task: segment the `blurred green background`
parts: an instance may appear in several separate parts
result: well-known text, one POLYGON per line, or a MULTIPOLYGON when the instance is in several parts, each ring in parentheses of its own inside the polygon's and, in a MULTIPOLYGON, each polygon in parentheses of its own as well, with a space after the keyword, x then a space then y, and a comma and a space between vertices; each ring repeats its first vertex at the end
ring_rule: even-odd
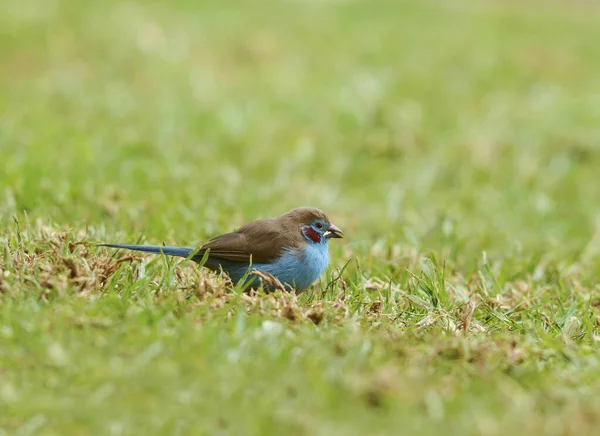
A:
MULTIPOLYGON (((0 395, 10 413, 0 417, 0 433, 134 434, 142 428, 154 432, 196 434, 193 428, 236 433, 363 433, 367 430, 398 434, 398 427, 421 433, 447 428, 447 418, 457 433, 499 434, 500 429, 591 433, 599 421, 595 360, 577 360, 580 343, 561 343, 567 319, 579 318, 590 352, 597 352, 596 302, 600 267, 600 144, 600 8, 594 2, 376 1, 312 0, 276 1, 6 1, 0 3, 0 221, 4 279, 0 375, 8 387, 0 395), (125 278, 83 298, 66 275, 64 288, 42 283, 41 274, 70 253, 63 241, 147 242, 193 246, 253 219, 276 216, 302 204, 323 208, 348 237, 331 246, 332 269, 351 261, 344 277, 356 307, 322 326, 302 323, 275 360, 257 339, 239 368, 222 348, 242 340, 234 316, 219 317, 195 300, 175 310, 167 296, 175 287, 169 279, 123 294, 134 282, 136 263, 119 270, 125 278), (484 377, 470 360, 453 370, 444 359, 404 365, 389 353, 399 331, 415 334, 413 353, 424 356, 444 341, 446 324, 420 337, 421 325, 398 306, 384 306, 389 318, 371 317, 361 303, 378 299, 367 283, 381 281, 410 294, 410 272, 420 274, 419 259, 432 254, 447 267, 450 285, 467 288, 486 274, 494 274, 495 294, 510 293, 518 279, 530 285, 504 313, 507 324, 479 310, 474 313, 484 331, 499 331, 502 349, 511 350, 511 341, 557 348, 576 346, 569 364, 544 370, 538 352, 525 347, 523 360, 532 366, 523 379, 532 382, 514 392, 497 366, 484 377), (364 374, 393 374, 400 386, 390 394, 390 407, 377 418, 360 400, 335 408, 353 396, 324 375, 330 367, 361 385, 364 374), (166 348, 165 368, 152 367, 138 379, 107 382, 120 367, 166 348), (298 400, 262 401, 266 386, 297 377, 298 400), (546 403, 534 393, 567 374, 590 378, 565 381, 557 398, 546 403), (106 319, 111 328, 73 333, 72 316, 106 319), (64 235, 56 257, 37 270, 35 254, 43 253, 57 233, 64 235), (74 379, 42 361, 58 357, 59 369, 78 364, 56 352, 84 358, 74 379), (572 427, 559 420, 580 409, 580 394, 591 410, 572 427), (178 386, 195 386, 175 410, 166 407, 178 386), (460 386, 448 404, 433 394, 446 382, 460 386), (357 337, 356 354, 340 358, 335 345, 357 337), (229 406, 241 427, 229 427, 228 418, 214 418, 229 406), (511 318, 526 304, 529 322, 511 318), (228 382, 246 394, 226 396, 228 382), (432 364, 438 375, 417 372, 432 364), (128 411, 120 422, 106 417, 128 411), (556 314, 556 328, 543 326, 556 314), (290 358, 317 349, 313 357, 290 358), (55 394, 72 399, 55 403, 55 394), (116 308, 131 303, 133 312, 116 308), (590 382, 583 394, 575 387, 590 382), (153 346, 158 337, 170 344, 153 346), (484 404, 476 415, 473 404, 484 404)), ((260 331, 273 316, 250 311, 248 325, 260 331)), ((173 277, 171 266, 158 260, 147 267, 158 277, 173 277)), ((460 324, 460 303, 451 296, 442 310, 460 324)), ((476 336, 457 348, 487 346, 485 337, 476 336)), ((240 314, 239 295, 224 307, 240 314)), ((299 307, 308 310, 318 297, 303 297, 299 307)), ((336 290, 328 299, 333 308, 341 295, 336 290)))
POLYGON ((4 2, 1 75, 3 222, 22 211, 71 227, 87 223, 182 242, 195 241, 250 219, 278 214, 303 203, 321 207, 351 230, 351 241, 371 243, 375 239, 425 244, 423 248, 441 249, 443 222, 453 239, 465 245, 464 258, 475 256, 481 248, 502 250, 520 246, 578 251, 593 235, 600 197, 594 177, 599 160, 600 97, 597 8, 580 2, 573 5, 466 2, 388 2, 300 1, 281 4, 264 2, 50 2, 4 2))

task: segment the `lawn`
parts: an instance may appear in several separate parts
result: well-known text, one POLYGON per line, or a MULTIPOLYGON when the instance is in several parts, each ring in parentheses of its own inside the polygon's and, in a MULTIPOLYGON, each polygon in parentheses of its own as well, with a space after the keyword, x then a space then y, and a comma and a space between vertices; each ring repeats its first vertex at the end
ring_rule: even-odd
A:
POLYGON ((600 8, 594 2, 508 1, 220 1, 8 0, 0 5, 0 435, 190 435, 194 434, 327 435, 416 435, 597 434, 600 419, 600 8), (219 275, 184 261, 108 250, 94 245, 99 242, 164 244, 194 247, 254 219, 276 216, 304 204, 322 208, 347 236, 330 244, 330 267, 319 283, 302 294, 240 292, 219 275))

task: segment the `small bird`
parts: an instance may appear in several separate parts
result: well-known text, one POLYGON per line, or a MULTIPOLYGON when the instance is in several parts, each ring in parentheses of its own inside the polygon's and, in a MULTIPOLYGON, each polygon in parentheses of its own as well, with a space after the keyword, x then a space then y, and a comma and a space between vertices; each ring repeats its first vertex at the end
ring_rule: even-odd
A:
MULTIPOLYGON (((253 221, 233 232, 217 236, 201 247, 191 258, 194 262, 201 262, 208 250, 207 259, 204 266, 214 271, 222 270, 227 273, 234 283, 239 282, 249 271, 256 270, 268 273, 285 285, 291 286, 298 291, 304 290, 314 283, 325 270, 329 262, 328 243, 331 238, 342 238, 343 232, 331 222, 325 213, 318 209, 309 207, 304 207, 291 210, 277 218, 253 221)), ((195 249, 164 246, 107 244, 100 244, 106 247, 139 251, 188 258, 195 249)), ((249 277, 247 282, 252 282, 256 277, 249 277)))

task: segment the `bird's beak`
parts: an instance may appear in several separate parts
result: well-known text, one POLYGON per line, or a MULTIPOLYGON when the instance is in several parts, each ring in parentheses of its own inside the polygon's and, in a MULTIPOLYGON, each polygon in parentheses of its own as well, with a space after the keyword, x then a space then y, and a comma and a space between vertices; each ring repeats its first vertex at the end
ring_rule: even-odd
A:
POLYGON ((328 229, 323 235, 327 238, 343 238, 343 232, 338 228, 335 225, 331 224, 328 229))

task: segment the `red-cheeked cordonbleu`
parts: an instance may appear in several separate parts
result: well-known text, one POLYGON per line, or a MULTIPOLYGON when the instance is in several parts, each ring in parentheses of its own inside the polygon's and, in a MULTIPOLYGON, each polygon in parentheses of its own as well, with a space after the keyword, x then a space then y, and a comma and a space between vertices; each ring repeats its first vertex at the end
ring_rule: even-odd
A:
MULTIPOLYGON (((221 270, 227 273, 234 283, 239 282, 249 271, 256 270, 268 273, 276 278, 283 284, 292 287, 298 291, 304 290, 316 281, 325 270, 328 264, 328 243, 331 238, 342 238, 343 232, 330 222, 326 214, 319 209, 307 207, 292 210, 276 218, 253 221, 233 232, 221 235, 212 239, 198 250, 166 246, 102 244, 102 246, 176 256, 186 258, 194 253, 191 259, 199 263, 208 251, 205 267, 215 271, 221 270)), ((247 280, 251 282, 254 276, 247 276, 247 280)))

